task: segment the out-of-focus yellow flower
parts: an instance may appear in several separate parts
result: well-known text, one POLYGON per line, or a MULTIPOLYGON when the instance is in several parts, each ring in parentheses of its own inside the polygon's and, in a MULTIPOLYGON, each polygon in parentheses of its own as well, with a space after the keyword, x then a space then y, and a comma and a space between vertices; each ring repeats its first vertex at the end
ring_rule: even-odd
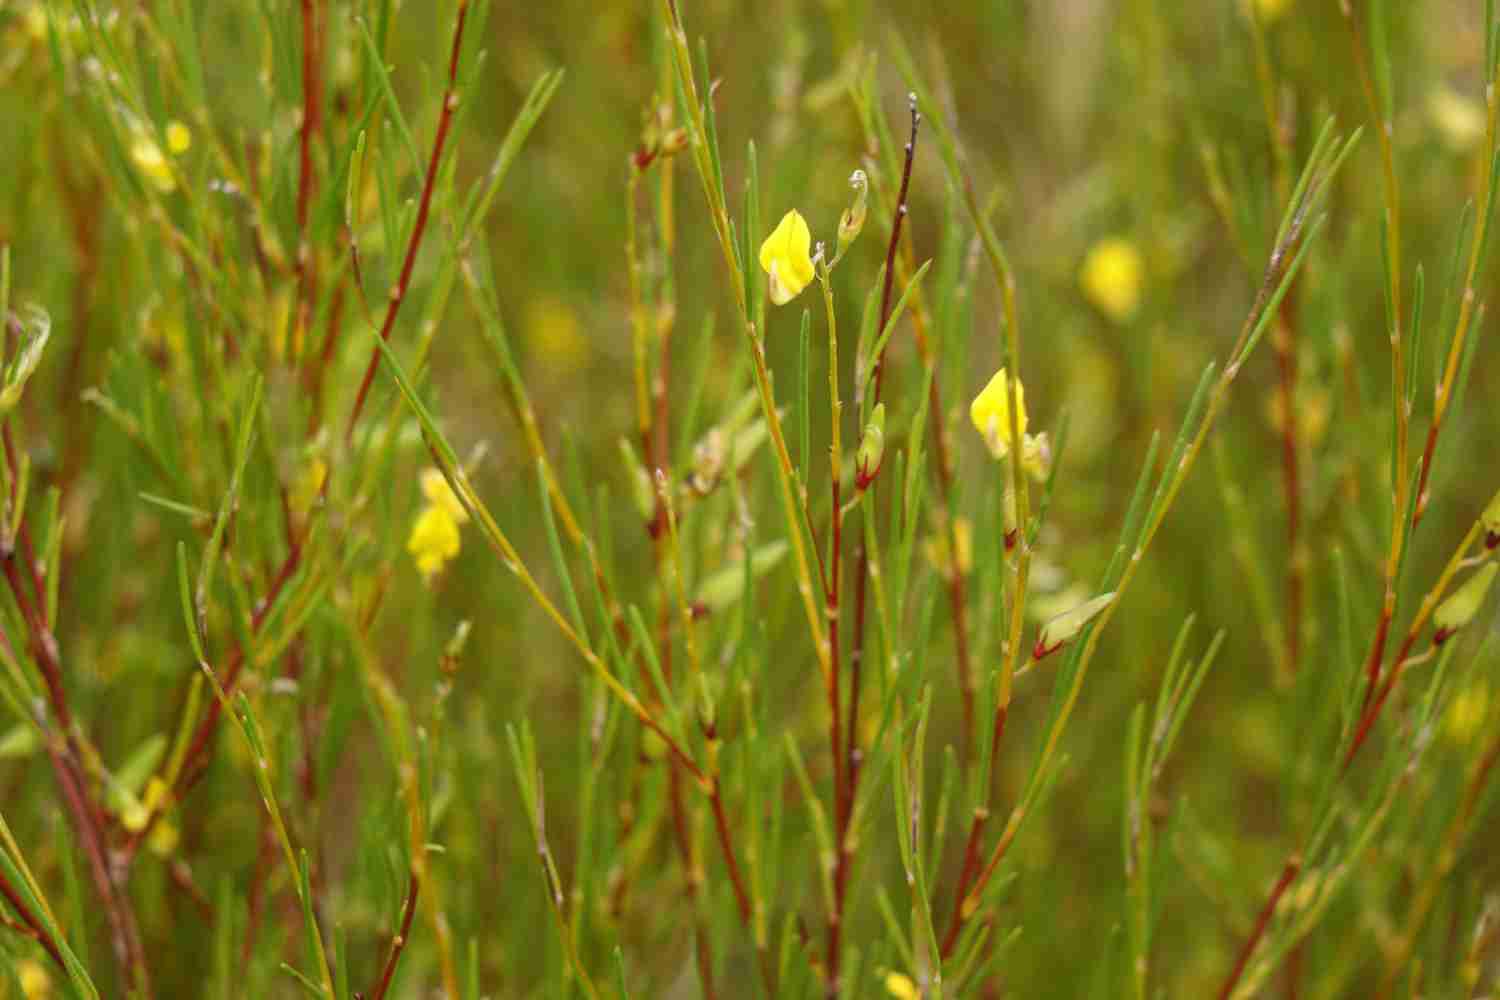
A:
POLYGON ((815 274, 811 256, 811 235, 807 223, 796 209, 788 211, 776 228, 765 240, 760 248, 759 263, 769 278, 769 293, 773 303, 783 305, 793 300, 813 279, 815 274))
POLYGON ((147 837, 147 848, 158 857, 164 858, 169 856, 175 851, 180 839, 179 830, 168 817, 162 816, 157 819, 147 837))
POLYGON ((1485 721, 1489 706, 1489 689, 1487 684, 1482 680, 1470 685, 1454 697, 1447 714, 1445 730, 1448 737, 1456 744, 1463 745, 1468 743, 1485 721))
MULTIPOLYGON (((971 403, 970 415, 972 423, 996 458, 1003 458, 1010 453, 1011 433, 1009 399, 1009 381, 1007 369, 1001 368, 971 403)), ((1017 432, 1024 438, 1028 423, 1023 386, 1018 378, 1015 384, 1017 432)))
POLYGON ((924 542, 924 553, 935 570, 946 579, 952 579, 955 568, 960 576, 966 576, 972 571, 972 524, 967 518, 958 517, 953 520, 951 526, 936 530, 924 542))
POLYGON ((172 192, 176 186, 176 179, 169 161, 159 145, 145 134, 136 135, 131 147, 130 154, 132 161, 146 179, 163 194, 172 192))
POLYGON ((170 120, 166 126, 165 133, 169 152, 174 156, 181 155, 189 150, 192 144, 192 135, 190 130, 183 122, 176 120, 170 120))
POLYGON ((1460 153, 1472 150, 1484 137, 1487 126, 1486 112, 1483 103, 1466 96, 1445 85, 1432 88, 1427 98, 1427 113, 1434 127, 1449 148, 1460 153))
POLYGON ((567 303, 555 297, 548 296, 537 299, 527 308, 525 329, 529 343, 543 360, 564 375, 587 359, 590 344, 580 331, 580 324, 576 313, 567 303))
POLYGON ((889 994, 897 1000, 919 1000, 921 993, 912 979, 903 973, 892 971, 885 975, 884 984, 889 994))
POLYGON ((460 552, 460 534, 458 524, 447 509, 439 505, 430 505, 423 508, 413 525, 407 544, 407 550, 413 557, 424 579, 429 580, 442 569, 447 562, 460 552))
POLYGON ((17 961, 14 968, 15 975, 21 989, 22 996, 27 1000, 44 1000, 52 996, 52 983, 50 975, 44 965, 37 960, 28 958, 17 961))
POLYGON ((1290 8, 1292 0, 1254 0, 1255 10, 1263 22, 1268 23, 1275 21, 1290 8))
POLYGON ((37 2, 22 12, 22 25, 27 36, 34 42, 43 42, 47 39, 48 27, 48 17, 44 6, 41 2, 37 2))
POLYGON ((460 525, 468 522, 468 513, 440 470, 429 466, 421 474, 420 479, 421 491, 430 505, 443 507, 453 521, 460 525))
POLYGON ((143 177, 164 194, 173 192, 177 186, 176 174, 167 152, 173 156, 184 154, 191 146, 192 140, 191 131, 180 121, 170 120, 165 129, 166 151, 146 129, 138 126, 133 128, 130 147, 130 158, 143 177))
POLYGON ((291 492, 290 501, 293 510, 301 515, 306 515, 312 508, 322 493, 328 472, 328 465, 325 459, 320 456, 314 456, 304 466, 291 492))
POLYGON ((459 527, 468 520, 468 513, 439 470, 431 467, 423 470, 420 479, 421 490, 427 502, 414 522, 407 544, 407 550, 413 557, 421 574, 428 581, 459 553, 461 541, 459 527))
POLYGON ((1093 245, 1086 255, 1080 274, 1081 287, 1087 300, 1115 322, 1123 324, 1134 318, 1142 300, 1144 275, 1144 262, 1141 253, 1134 243, 1126 239, 1111 236, 1093 245))

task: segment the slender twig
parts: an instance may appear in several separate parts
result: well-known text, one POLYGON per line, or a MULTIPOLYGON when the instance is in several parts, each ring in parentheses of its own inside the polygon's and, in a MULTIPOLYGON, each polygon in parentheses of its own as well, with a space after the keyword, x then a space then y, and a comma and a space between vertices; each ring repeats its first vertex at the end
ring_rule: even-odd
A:
MULTIPOLYGON (((862 534, 854 569, 854 618, 850 640, 849 673, 848 746, 840 749, 835 728, 835 843, 834 910, 830 917, 825 995, 835 999, 840 993, 840 933, 853 845, 848 830, 857 791, 857 732, 864 649, 864 638, 870 554, 862 534)), ((905 160, 887 248, 877 334, 882 336, 889 322, 897 256, 904 221, 908 213, 910 183, 920 120, 915 95, 909 95, 910 136, 905 146, 905 160)), ((835 594, 830 605, 831 627, 837 633, 838 529, 840 514, 838 494, 838 472, 835 468, 833 498, 834 549, 831 581, 835 594)), ((871 360, 873 379, 872 406, 880 401, 886 346, 882 346, 879 354, 871 360)), ((865 503, 873 509, 875 487, 880 468, 875 469, 865 488, 865 503)), ((836 673, 830 682, 835 713, 839 680, 836 673)))
POLYGON ((22 933, 35 939, 62 970, 66 972, 67 968, 57 945, 48 929, 27 906, 17 890, 0 873, 0 893, 19 919, 21 926, 15 928, 18 933, 22 933))
POLYGON ((1349 27, 1357 70, 1369 111, 1376 124, 1377 143, 1382 162, 1386 211, 1387 282, 1389 301, 1389 335, 1391 348, 1392 404, 1395 410, 1396 439, 1392 470, 1394 492, 1389 548, 1385 565, 1382 608, 1366 666, 1366 706, 1378 683, 1397 600, 1397 580, 1406 537, 1403 525, 1408 505, 1408 462, 1410 410, 1405 401, 1406 383, 1406 345, 1401 333, 1403 318, 1402 298, 1400 206, 1392 143, 1393 123, 1385 117, 1369 67, 1363 35, 1349 0, 1341 0, 1341 10, 1349 27))
MULTIPOLYGON (((431 153, 427 166, 417 211, 397 283, 391 288, 383 322, 380 329, 380 340, 389 341, 398 314, 409 289, 411 277, 427 224, 445 145, 459 101, 457 90, 458 67, 469 4, 467 0, 459 0, 448 68, 448 79, 431 153)), ((346 441, 351 439, 379 364, 379 348, 373 350, 354 403, 345 431, 346 441)))
POLYGON ((1300 870, 1302 862, 1300 856, 1293 856, 1286 863, 1258 916, 1252 931, 1239 952, 1235 963, 1218 994, 1219 1000, 1228 1000, 1243 974, 1248 963, 1265 932, 1280 900, 1291 884, 1300 870))
POLYGON ((312 195, 316 184, 312 152, 313 143, 321 123, 321 44, 316 0, 301 0, 303 106, 299 140, 299 175, 296 206, 298 242, 296 253, 296 269, 298 281, 293 337, 290 346, 290 357, 299 357, 310 322, 317 281, 313 251, 309 241, 308 222, 312 195))
POLYGON ((390 950, 379 980, 369 995, 369 1000, 383 1000, 394 976, 398 964, 409 937, 421 881, 416 873, 412 872, 409 877, 409 886, 402 909, 400 928, 392 939, 390 950))

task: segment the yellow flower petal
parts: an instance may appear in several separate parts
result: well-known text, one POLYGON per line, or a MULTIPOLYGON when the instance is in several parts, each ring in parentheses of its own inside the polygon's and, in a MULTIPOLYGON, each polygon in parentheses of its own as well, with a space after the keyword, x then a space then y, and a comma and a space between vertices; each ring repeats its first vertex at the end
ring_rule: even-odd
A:
MULTIPOLYGON (((970 412, 972 424, 982 436, 994 457, 1003 458, 1009 454, 1011 437, 1008 379, 1007 369, 1001 368, 972 402, 970 412)), ((1015 384, 1018 430, 1024 439, 1028 422, 1023 386, 1018 379, 1015 384)))
POLYGON ((145 178, 162 193, 169 193, 176 188, 176 180, 170 165, 160 147, 148 137, 138 136, 130 149, 131 159, 145 178))
POLYGON ((884 984, 889 994, 897 1000, 919 1000, 921 993, 912 979, 903 973, 893 971, 886 974, 884 984))
POLYGON ((443 507, 455 523, 461 525, 468 521, 468 513, 440 470, 434 467, 427 467, 421 474, 420 481, 422 493, 430 504, 443 507))
POLYGON ((30 958, 17 961, 14 967, 14 972, 21 989, 23 1000, 44 1000, 52 996, 52 981, 47 968, 39 961, 30 958))
POLYGON ((173 120, 167 124, 165 132, 168 150, 174 155, 180 155, 184 153, 191 147, 192 141, 191 131, 181 121, 173 120))
POLYGON ((428 580, 442 569, 447 562, 458 554, 460 549, 460 536, 458 524, 447 508, 440 504, 435 503, 425 507, 414 522, 407 544, 407 550, 413 557, 420 573, 428 580))
POLYGON ((1140 305, 1143 287, 1144 263, 1140 252, 1132 242, 1121 238, 1108 238, 1096 243, 1087 254, 1080 273, 1080 284, 1085 297, 1097 308, 1117 323, 1124 323, 1133 318, 1140 305))
POLYGON ((760 265, 769 277, 769 293, 774 304, 783 305, 792 300, 813 280, 815 274, 811 256, 811 234, 806 222, 796 209, 788 211, 776 228, 763 242, 759 256, 760 265))
POLYGON ((1264 23, 1269 23, 1279 18, 1291 5, 1291 0, 1254 0, 1256 11, 1264 23))

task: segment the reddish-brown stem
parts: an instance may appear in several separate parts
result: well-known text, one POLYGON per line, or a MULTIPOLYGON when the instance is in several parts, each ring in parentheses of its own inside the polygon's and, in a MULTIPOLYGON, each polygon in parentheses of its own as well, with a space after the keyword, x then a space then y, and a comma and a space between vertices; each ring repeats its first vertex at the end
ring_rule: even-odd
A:
POLYGON ((415 910, 420 883, 418 874, 411 872, 408 890, 403 905, 400 928, 391 941, 391 949, 383 968, 379 981, 369 995, 370 1000, 383 1000, 392 981, 398 964, 409 936, 415 910))
POLYGON ((0 893, 19 919, 22 926, 18 930, 35 939, 62 970, 66 972, 66 966, 55 942, 46 928, 27 906, 15 888, 0 873, 0 893))
MULTIPOLYGON (((830 919, 825 992, 830 997, 837 997, 840 989, 840 933, 850 851, 847 841, 847 826, 857 790, 858 767, 853 766, 857 749, 857 733, 863 659, 869 553, 862 537, 859 548, 854 577, 855 616, 850 641, 850 687, 847 725, 850 729, 848 759, 840 763, 837 740, 835 744, 835 795, 837 830, 835 846, 835 903, 830 919), (847 788, 839 790, 839 779, 846 770, 848 775, 847 788), (847 802, 847 809, 838 807, 847 802)), ((911 128, 886 256, 877 334, 883 333, 889 321, 896 259, 904 220, 908 212, 908 197, 920 115, 913 98, 911 102, 911 128)), ((879 403, 883 379, 885 346, 873 361, 873 403, 879 403)), ((873 508, 878 467, 866 487, 866 509, 873 508)), ((834 526, 838 524, 839 507, 836 501, 833 512, 834 526)), ((832 682, 836 694, 838 679, 835 671, 832 682)))
POLYGON ((1279 901, 1291 884, 1300 870, 1301 858, 1295 855, 1288 860, 1263 907, 1249 936, 1240 950, 1235 963, 1218 994, 1219 1000, 1228 1000, 1243 974, 1254 951, 1263 937, 1279 901))
MULTIPOLYGON (((408 291, 415 262, 425 231, 444 149, 458 103, 457 86, 458 66, 468 6, 467 0, 459 0, 448 70, 448 83, 443 100, 436 133, 424 179, 416 216, 397 283, 392 287, 379 335, 382 341, 389 341, 398 314, 408 291)), ((378 347, 372 351, 345 430, 346 441, 351 439, 375 375, 380 359, 380 353, 378 347)))
MULTIPOLYGON (((850 674, 849 725, 852 740, 857 732, 861 689, 869 564, 869 554, 861 537, 854 578, 855 592, 855 613, 850 642, 850 674)), ((887 252, 878 331, 883 331, 889 320, 895 259, 904 220, 908 212, 908 195, 920 116, 913 101, 911 107, 911 128, 909 140, 905 147, 905 159, 887 252)), ((874 402, 879 402, 884 370, 884 350, 875 363, 874 402)), ((867 485, 866 509, 873 509, 876 483, 880 471, 877 467, 867 485)), ((850 790, 851 800, 857 788, 857 782, 850 790)))
POLYGON ((1343 767, 1346 771, 1366 741, 1383 707, 1403 672, 1413 646, 1419 634, 1414 630, 1408 633, 1389 672, 1377 691, 1373 688, 1367 692, 1366 703, 1343 763, 1343 767))
MULTIPOLYGON (((954 899, 954 910, 950 918, 948 929, 940 946, 940 955, 945 960, 952 955, 964 922, 963 909, 971 880, 978 870, 981 862, 982 833, 989 816, 988 809, 975 809, 965 848, 954 899)), ((996 728, 997 735, 1003 726, 1002 721, 996 728)), ((1003 718, 1003 713, 997 713, 997 718, 1003 718)))

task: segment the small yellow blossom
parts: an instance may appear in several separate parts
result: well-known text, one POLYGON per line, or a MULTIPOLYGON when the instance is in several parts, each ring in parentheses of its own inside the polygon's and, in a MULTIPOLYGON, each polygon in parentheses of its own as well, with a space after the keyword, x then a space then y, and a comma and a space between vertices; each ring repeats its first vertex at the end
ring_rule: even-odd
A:
POLYGON ((14 972, 24 1000, 44 1000, 52 996, 52 981, 47 968, 40 962, 34 959, 22 959, 15 962, 14 972))
POLYGON ((290 501, 292 509, 297 513, 305 516, 312 508, 322 494, 328 472, 328 464, 321 456, 314 456, 304 466, 291 492, 290 501))
POLYGON ((556 297, 547 296, 535 300, 527 309, 525 326, 528 342, 536 351, 540 358, 565 378, 588 358, 590 343, 581 330, 577 314, 567 303, 556 297))
POLYGON ((1448 147, 1455 152, 1463 153, 1473 149, 1484 137, 1487 126, 1485 107, 1482 102, 1463 95, 1448 86, 1437 86, 1427 96, 1427 111, 1432 123, 1448 147))
POLYGON ((1081 289, 1089 302, 1117 323, 1124 324, 1131 320, 1139 309, 1143 293, 1144 263, 1141 253, 1134 243, 1122 238, 1113 237, 1100 240, 1087 253, 1080 274, 1081 289))
MULTIPOLYGON (((1009 382, 1007 369, 1001 368, 972 402, 970 413, 972 423, 996 458, 1003 458, 1010 453, 1011 434, 1009 399, 1009 382)), ((1017 430, 1024 440, 1028 422, 1023 386, 1018 378, 1015 385, 1017 430)))
POLYGON ((1256 12, 1264 23, 1270 23, 1279 18, 1291 5, 1291 0, 1253 0, 1256 12))
POLYGON ((424 579, 429 580, 443 568, 445 564, 460 552, 460 535, 458 523, 447 508, 436 503, 423 508, 413 525, 407 544, 407 550, 413 557, 424 579))
POLYGON ((1482 680, 1469 686, 1454 697, 1447 714, 1445 730, 1447 735, 1455 744, 1464 745, 1478 732, 1486 718, 1490 702, 1488 685, 1482 680))
POLYGON ((42 3, 38 2, 25 10, 22 15, 22 21, 25 32, 33 42, 42 42, 46 41, 48 30, 48 18, 45 8, 42 3))
POLYGON ((897 1000, 918 1000, 921 996, 920 990, 909 976, 892 970, 885 975, 884 984, 889 994, 897 1000))
POLYGON ((158 857, 163 858, 170 856, 175 850, 180 840, 180 834, 178 829, 167 816, 161 816, 153 825, 147 837, 147 845, 149 850, 158 857))
POLYGON ((440 470, 429 466, 421 472, 420 483, 422 492, 429 505, 442 507, 456 524, 462 525, 468 521, 468 513, 440 470))
POLYGON ((169 161, 158 144, 146 135, 142 134, 136 137, 131 147, 130 153, 132 161, 146 179, 163 194, 172 192, 176 186, 176 179, 169 161))
POLYGON ((174 156, 181 155, 190 149, 192 142, 192 134, 188 127, 180 121, 171 119, 166 126, 165 133, 168 151, 174 156))
POLYGON ((763 242, 759 255, 759 263, 769 277, 769 293, 773 303, 783 305, 793 300, 813 279, 815 274, 811 256, 811 235, 807 223, 796 209, 788 211, 776 228, 763 242))

